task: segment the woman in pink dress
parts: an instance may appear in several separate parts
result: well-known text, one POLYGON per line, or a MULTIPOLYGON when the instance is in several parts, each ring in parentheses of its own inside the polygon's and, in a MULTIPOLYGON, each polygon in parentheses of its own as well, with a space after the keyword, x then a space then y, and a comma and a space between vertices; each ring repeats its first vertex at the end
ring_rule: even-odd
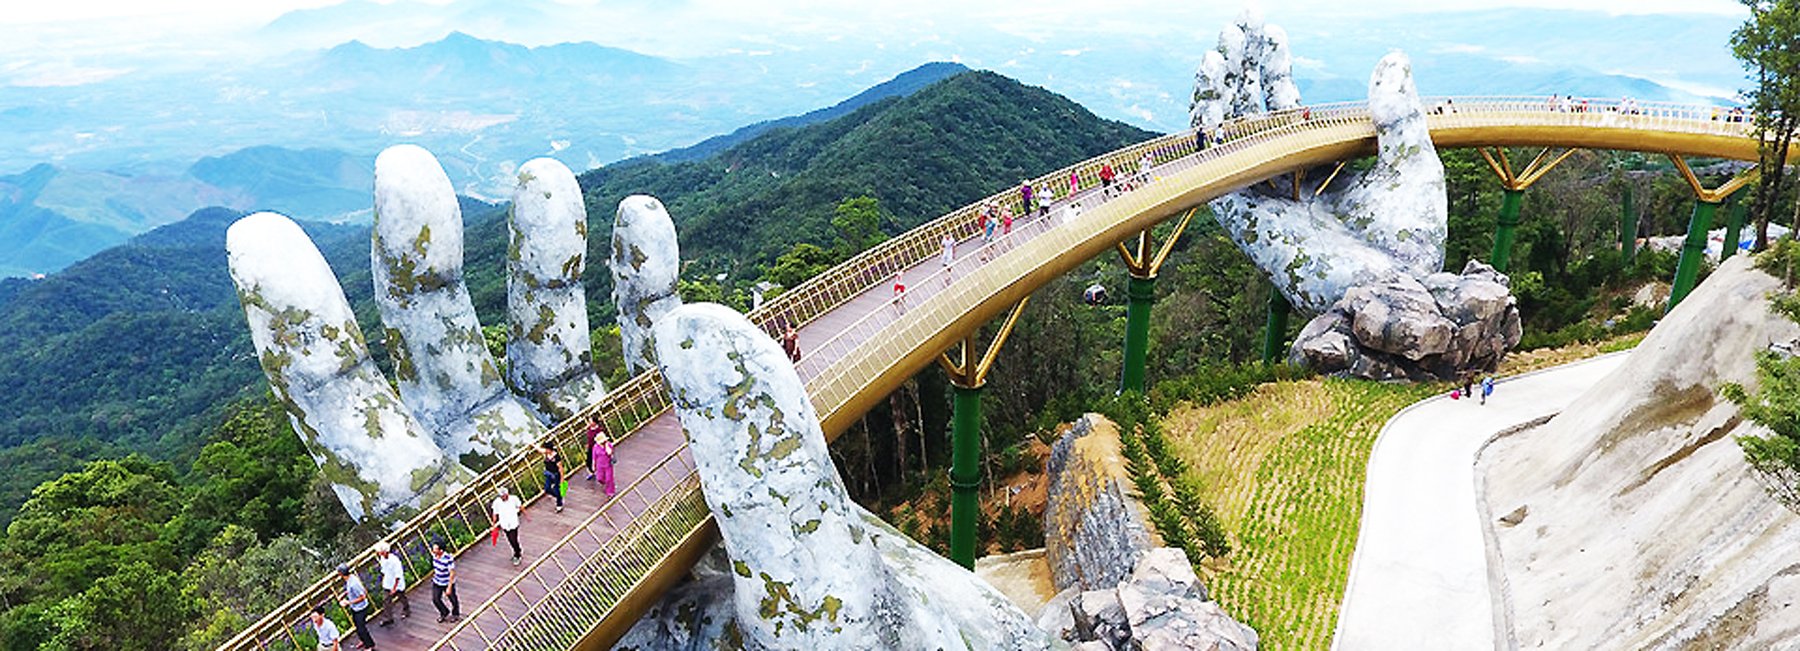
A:
POLYGON ((607 497, 613 496, 615 491, 614 474, 613 442, 602 427, 597 433, 590 454, 600 482, 607 497))
POLYGON ((1078 171, 1071 171, 1068 196, 1073 197, 1080 189, 1080 179, 1078 171))

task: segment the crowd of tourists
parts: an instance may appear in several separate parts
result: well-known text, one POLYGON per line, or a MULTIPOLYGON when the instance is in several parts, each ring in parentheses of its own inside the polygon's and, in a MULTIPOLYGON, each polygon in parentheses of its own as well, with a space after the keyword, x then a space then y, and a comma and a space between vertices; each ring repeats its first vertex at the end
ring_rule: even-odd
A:
MULTIPOLYGON (((373 603, 362 578, 347 564, 340 564, 335 571, 344 584, 337 604, 349 614, 351 625, 349 632, 341 631, 327 613, 325 605, 315 607, 310 617, 319 651, 340 651, 349 635, 356 637, 356 650, 376 649, 376 642, 367 622, 373 603)), ((462 613, 457 591, 456 559, 448 541, 434 538, 429 544, 431 592, 439 623, 454 623, 461 620, 462 613)), ((397 616, 403 620, 411 617, 404 563, 385 540, 373 546, 380 580, 378 586, 385 599, 380 626, 392 626, 397 616)), ((524 556, 518 533, 525 518, 523 500, 503 484, 497 488, 489 510, 489 544, 497 545, 501 537, 505 538, 511 550, 511 564, 519 566, 524 556)), ((607 499, 616 494, 614 442, 598 419, 590 417, 586 423, 584 448, 586 479, 595 482, 607 499)), ((553 500, 557 513, 563 510, 568 487, 562 456, 552 445, 539 447, 542 463, 542 495, 553 500)))

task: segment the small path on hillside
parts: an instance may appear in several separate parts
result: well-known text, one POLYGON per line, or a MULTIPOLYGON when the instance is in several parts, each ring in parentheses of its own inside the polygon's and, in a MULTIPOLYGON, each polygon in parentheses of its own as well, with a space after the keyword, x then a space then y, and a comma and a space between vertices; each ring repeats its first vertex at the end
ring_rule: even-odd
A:
POLYGON ((1343 651, 1427 649, 1491 649, 1495 647, 1494 596, 1489 586, 1487 557, 1475 490, 1475 461, 1483 446, 1502 431, 1556 414, 1626 360, 1626 353, 1616 353, 1503 380, 1484 407, 1475 400, 1452 400, 1445 394, 1416 403, 1395 416, 1383 429, 1370 456, 1359 537, 1332 647, 1343 651))

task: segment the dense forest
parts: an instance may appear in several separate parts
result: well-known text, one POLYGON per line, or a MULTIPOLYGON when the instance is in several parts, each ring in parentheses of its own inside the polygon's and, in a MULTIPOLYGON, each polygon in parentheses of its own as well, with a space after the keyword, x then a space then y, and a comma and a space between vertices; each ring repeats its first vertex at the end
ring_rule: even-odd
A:
MULTIPOLYGON (((355 545, 336 502, 314 480, 311 462, 266 392, 224 264, 223 231, 237 214, 208 209, 34 283, 0 283, 0 461, 12 470, 0 479, 0 516, 9 522, 0 560, 0 648, 133 648, 207 645, 280 600, 355 545)), ((699 161, 638 160, 582 174, 593 232, 606 233, 619 198, 652 193, 668 204, 682 238, 685 296, 747 307, 749 289, 760 280, 790 286, 873 243, 1033 175, 1149 137, 1147 132, 1100 118, 1060 96, 987 72, 968 72, 814 125, 775 128, 699 161)), ((1654 159, 1626 153, 1580 153, 1528 193, 1515 256, 1515 287, 1527 320, 1528 346, 1551 345, 1647 326, 1658 312, 1625 300, 1639 285, 1672 275, 1673 255, 1645 252, 1628 264, 1617 252, 1618 196, 1633 186, 1645 234, 1681 233, 1691 201, 1684 184, 1654 159)), ((1121 304, 1086 305, 1080 290, 1096 282, 1123 297, 1125 272, 1114 256, 1102 256, 1042 288, 1035 296, 997 365, 985 397, 989 473, 1008 473, 1028 464, 1030 438, 1114 394, 1125 310, 1121 304)), ((1196 219, 1164 268, 1152 323, 1152 396, 1182 396, 1213 370, 1253 361, 1259 350, 1268 284, 1211 219, 1196 219)), ((848 433, 832 451, 857 498, 879 511, 940 486, 947 457, 948 382, 937 368, 926 369, 848 433)), ((1449 268, 1486 255, 1499 202, 1499 187, 1474 151, 1444 151, 1450 194, 1449 268)), ((465 201, 467 280, 481 318, 491 331, 504 321, 505 208, 465 201)), ((371 300, 367 228, 308 224, 307 229, 336 270, 366 332, 380 332, 371 300)), ((591 265, 585 276, 602 373, 620 379, 607 273, 591 265)), ((1004 524, 1009 546, 1030 546, 1033 524, 1014 515, 1004 524)), ((600 236, 589 243, 591 260, 606 245, 600 236)), ((376 337, 369 342, 382 365, 386 358, 376 337)))

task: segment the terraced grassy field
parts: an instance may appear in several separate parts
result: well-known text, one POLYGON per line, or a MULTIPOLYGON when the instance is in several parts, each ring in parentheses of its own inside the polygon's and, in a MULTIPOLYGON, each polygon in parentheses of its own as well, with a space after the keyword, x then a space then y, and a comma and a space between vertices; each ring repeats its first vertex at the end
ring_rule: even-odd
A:
POLYGON ((1359 527, 1367 459, 1379 430, 1394 413, 1438 390, 1434 387, 1330 379, 1265 384, 1247 397, 1202 408, 1183 406, 1169 413, 1161 422, 1170 444, 1190 468, 1181 481, 1192 482, 1228 530, 1234 551, 1223 559, 1208 561, 1204 569, 1211 595, 1229 612, 1261 633, 1263 649, 1325 649, 1330 645, 1359 527))

